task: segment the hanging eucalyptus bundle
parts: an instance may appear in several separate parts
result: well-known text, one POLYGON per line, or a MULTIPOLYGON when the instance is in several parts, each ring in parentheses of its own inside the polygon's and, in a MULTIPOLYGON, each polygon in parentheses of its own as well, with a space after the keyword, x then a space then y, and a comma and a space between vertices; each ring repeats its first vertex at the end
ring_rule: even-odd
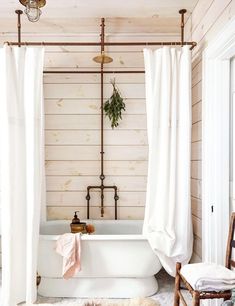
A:
POLYGON ((122 111, 125 111, 125 103, 124 103, 120 93, 115 83, 115 79, 114 79, 110 81, 113 87, 113 92, 110 98, 105 102, 104 107, 105 115, 108 116, 108 117, 111 122, 111 127, 113 128, 118 126, 119 125, 118 121, 122 119, 122 111))

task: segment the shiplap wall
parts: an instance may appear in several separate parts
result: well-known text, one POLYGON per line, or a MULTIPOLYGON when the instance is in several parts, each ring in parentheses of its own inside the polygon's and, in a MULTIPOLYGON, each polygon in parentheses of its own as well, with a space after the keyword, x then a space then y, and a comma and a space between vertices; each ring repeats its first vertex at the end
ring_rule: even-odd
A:
MULTIPOLYGON (((79 210, 81 219, 86 217, 86 185, 100 185, 99 175, 100 171, 100 75, 45 75, 44 82, 46 125, 46 162, 48 219, 71 218, 74 210, 79 210)), ((126 110, 122 121, 117 129, 111 130, 109 121, 105 119, 104 142, 105 159, 104 170, 106 175, 105 184, 114 184, 118 186, 120 199, 118 203, 118 217, 122 219, 142 219, 144 213, 147 166, 147 141, 146 128, 144 75, 132 75, 125 74, 114 76, 126 103, 126 110)), ((81 57, 78 52, 70 54, 62 52, 58 54, 52 53, 46 55, 46 65, 52 67, 52 62, 57 67, 66 66, 71 68, 76 66, 80 59, 79 66, 87 67, 93 65, 92 58, 98 53, 84 53, 81 57)), ((142 53, 110 54, 114 59, 113 67, 118 69, 122 65, 120 61, 128 65, 130 56, 132 57, 131 63, 143 68, 142 53)), ((91 203, 91 218, 100 218, 100 192, 92 192, 91 203)), ((114 212, 113 192, 105 192, 105 211, 104 218, 113 218, 114 212)), ((109 82, 113 75, 105 75, 104 95, 106 100, 111 94, 112 86, 109 82)))
MULTIPOLYGON (((81 219, 86 218, 86 186, 99 184, 100 164, 100 74, 44 74, 45 116, 45 126, 46 146, 47 204, 48 219, 71 219, 75 210, 79 210, 81 219)), ((105 100, 111 95, 112 89, 110 79, 114 77, 126 104, 126 111, 118 128, 112 131, 109 120, 105 119, 104 142, 105 159, 104 170, 106 175, 105 184, 114 184, 118 186, 120 200, 118 202, 118 219, 143 219, 144 213, 147 170, 148 147, 147 142, 144 74, 106 74, 104 78, 104 92, 105 100)), ((96 48, 67 48, 47 49, 45 60, 45 69, 91 69, 100 67, 91 60, 99 52, 96 48)), ((144 70, 144 65, 142 47, 114 47, 108 49, 108 54, 115 60, 106 68, 111 70, 130 69, 144 70)), ((114 219, 114 206, 113 193, 105 192, 105 219, 114 219)), ((100 201, 99 192, 92 192, 91 205, 91 218, 100 219, 100 201)), ((155 36, 143 38, 139 37, 111 38, 109 40, 162 40, 162 37, 155 36)))
POLYGON ((193 56, 192 63, 192 115, 193 119, 192 134, 192 162, 191 181, 192 209, 194 232, 194 246, 193 261, 201 261, 202 253, 202 213, 201 215, 202 207, 201 195, 202 175, 201 177, 202 161, 201 147, 202 141, 202 60, 202 52, 209 42, 219 31, 226 23, 229 19, 233 17, 235 13, 235 0, 199 0, 186 24, 186 39, 195 41, 199 44, 194 49, 192 55, 193 56))

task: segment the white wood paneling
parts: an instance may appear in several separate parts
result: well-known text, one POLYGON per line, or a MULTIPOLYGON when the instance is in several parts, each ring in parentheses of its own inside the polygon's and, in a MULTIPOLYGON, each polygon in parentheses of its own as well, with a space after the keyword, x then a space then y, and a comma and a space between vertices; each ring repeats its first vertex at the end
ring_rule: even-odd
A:
POLYGON ((191 176, 192 178, 201 180, 202 178, 202 170, 201 172, 202 168, 201 161, 192 161, 191 164, 191 176))
POLYGON ((202 145, 201 141, 196 141, 198 142, 193 142, 191 146, 191 159, 192 161, 197 160, 201 160, 202 149, 202 145))
POLYGON ((201 180, 199 179, 193 179, 195 178, 191 179, 191 194, 193 197, 201 199, 201 180))
POLYGON ((192 85, 193 87, 201 81, 202 69, 202 60, 201 60, 196 64, 198 65, 195 65, 192 71, 192 85))
POLYGON ((202 84, 200 80, 199 82, 195 84, 192 88, 192 102, 193 106, 194 104, 199 102, 200 100, 201 102, 202 96, 202 84))
MULTIPOLYGON (((46 130, 45 137, 46 145, 80 145, 100 145, 100 130, 46 130)), ((141 145, 147 145, 147 130, 127 130, 115 129, 113 130, 106 130, 104 140, 105 138, 105 144, 114 146, 125 145, 129 146, 136 145, 136 146, 141 145)))
POLYGON ((201 121, 202 115, 202 104, 203 103, 199 102, 195 104, 194 103, 192 110, 192 122, 193 124, 197 122, 201 121))
MULTIPOLYGON (((45 125, 47 130, 72 130, 70 129, 79 130, 95 130, 99 129, 100 123, 100 115, 45 115, 45 125)), ((146 129, 146 115, 125 115, 125 113, 122 117, 123 119, 120 123, 118 129, 131 129, 142 130, 146 129)), ((107 117, 105 117, 104 124, 104 129, 112 129, 109 121, 107 117)))
MULTIPOLYGON (((70 53, 60 52, 56 53, 47 53, 45 59, 45 68, 49 67, 51 68, 88 68, 95 67, 99 68, 99 64, 95 64, 92 59, 97 56, 97 52, 83 52, 85 53, 69 52, 70 53)), ((142 52, 109 52, 109 56, 113 57, 113 62, 110 63, 108 67, 111 68, 115 67, 115 68, 138 68, 142 69, 144 65, 143 55, 142 52)))
POLYGON ((202 138, 202 125, 201 120, 193 124, 192 129, 192 142, 200 141, 202 138))
POLYGON ((214 0, 211 4, 211 5, 207 11, 203 13, 203 17, 199 23, 197 21, 197 27, 196 25, 195 29, 192 34, 193 39, 200 43, 198 47, 195 48, 194 53, 198 51, 198 48, 202 47, 201 46, 201 42, 211 29, 215 24, 220 16, 223 12, 226 7, 233 1, 231 0, 222 0, 224 1, 218 0, 214 0))
POLYGON ((201 240, 202 236, 202 232, 201 219, 197 217, 193 216, 192 215, 193 229, 195 236, 199 237, 201 240))
MULTIPOLYGON (((47 192, 47 202, 48 206, 59 207, 80 206, 85 205, 86 201, 86 192, 82 191, 81 192, 77 191, 73 192, 69 191, 57 192, 47 192)), ((124 191, 120 191, 118 205, 121 206, 125 205, 129 207, 129 206, 134 207, 145 206, 145 192, 141 191, 132 192, 124 191)), ((100 206, 100 191, 92 191, 91 195, 90 206, 100 206)), ((104 194, 105 202, 107 206, 114 206, 114 196, 113 192, 109 191, 105 191, 104 194)))
POLYGON ((214 0, 202 0, 198 1, 193 11, 192 10, 191 20, 192 26, 191 31, 193 31, 194 32, 196 27, 198 26, 202 19, 205 15, 206 11, 207 12, 214 0))
MULTIPOLYGON (((68 176, 64 175, 60 176, 56 175, 52 176, 47 176, 46 181, 47 191, 55 191, 53 192, 62 191, 85 191, 88 185, 94 185, 100 183, 99 179, 97 175, 93 174, 94 175, 80 176, 68 176)), ((106 175, 105 181, 106 185, 117 185, 119 190, 122 192, 126 191, 131 192, 142 192, 146 191, 146 186, 147 180, 145 175, 141 176, 135 176, 129 175, 131 176, 106 175)))
POLYGON ((195 235, 194 237, 194 241, 193 250, 195 254, 199 257, 201 256, 202 252, 202 241, 199 237, 195 235))
MULTIPOLYGON (((46 146, 45 150, 46 162, 48 219, 71 218, 74 210, 79 209, 81 218, 86 218, 86 205, 85 194, 88 185, 100 185, 100 162, 100 74, 44 74, 45 118, 45 136, 46 146)), ((104 99, 108 99, 112 92, 112 86, 109 81, 114 78, 126 104, 126 110, 118 128, 112 129, 107 117, 104 121, 104 171, 106 178, 104 184, 109 185, 117 185, 120 199, 118 203, 119 209, 118 218, 137 219, 142 219, 144 214, 147 168, 148 149, 146 125, 145 84, 145 74, 104 74, 104 99)), ((92 58, 99 53, 97 48, 62 47, 54 48, 47 48, 45 59, 46 70, 73 69, 81 68, 99 70, 100 66, 93 62, 92 58)), ((105 66, 106 71, 110 69, 116 70, 125 68, 144 70, 142 47, 129 48, 125 47, 106 48, 114 60, 112 64, 105 66)), ((109 192, 105 194, 105 218, 113 218, 114 211, 113 207, 114 203, 113 194, 109 192)), ((100 207, 99 192, 93 192, 91 201, 93 218, 100 218, 100 207)), ((120 41, 117 36, 109 39, 120 41)), ((95 41, 94 37, 88 37, 89 41, 95 41)), ((122 37, 124 41, 128 41, 127 37, 122 37)), ((142 40, 139 36, 133 40, 142 40)), ((153 36, 148 39, 155 40, 153 36)))
MULTIPOLYGON (((100 156, 100 146, 78 146, 46 146, 46 160, 63 161, 69 160, 72 161, 84 161, 88 160, 91 161, 95 161, 99 160, 100 156)), ((132 160, 138 161, 147 160, 148 152, 148 147, 141 145, 139 146, 104 146, 104 152, 105 150, 104 159, 106 161, 134 161, 132 160)))
MULTIPOLYGON (((44 84, 67 84, 65 83, 74 84, 100 84, 100 74, 95 73, 93 74, 60 74, 62 73, 54 74, 49 74, 45 73, 44 76, 44 84)), ((118 74, 108 73, 110 74, 104 74, 104 84, 110 84, 110 80, 114 78, 115 78, 117 84, 122 84, 122 83, 126 84, 133 83, 133 74, 128 73, 118 74)), ((134 80, 135 84, 144 84, 145 80, 145 75, 143 74, 135 74, 134 76, 134 80)), ((109 70, 113 71, 114 69, 110 69, 108 65, 105 69, 105 70, 109 70)), ((99 67, 95 66, 95 67, 90 70, 92 70, 97 69, 99 72, 99 67)), ((142 50, 138 52, 141 54, 144 52, 142 50)), ((60 69, 52 69, 55 70, 64 70, 59 68, 60 69)), ((51 70, 49 66, 47 70, 51 70)), ((97 51, 96 56, 98 53, 97 51)))
POLYGON ((193 249, 193 253, 191 258, 190 263, 196 263, 201 262, 201 256, 197 255, 193 249))
MULTIPOLYGON (((96 114, 96 115, 100 113, 100 99, 71 99, 73 100, 67 99, 45 99, 45 113, 48 114, 96 114)), ((145 114, 146 110, 145 101, 144 99, 125 99, 126 110, 124 114, 145 114)))
MULTIPOLYGON (((75 206, 73 207, 63 207, 63 209, 60 208, 62 207, 47 207, 47 215, 49 220, 66 219, 70 220, 73 218, 74 212, 75 211, 79 210, 79 215, 80 219, 86 219, 86 207, 84 206, 75 206)), ((133 220, 135 219, 140 220, 144 218, 144 207, 120 207, 119 205, 118 210, 118 219, 128 219, 133 220)), ((90 210, 90 219, 114 219, 114 207, 105 207, 104 210, 104 216, 105 217, 101 218, 100 213, 100 207, 92 207, 90 210)))
POLYGON ((193 197, 192 198, 192 215, 193 215, 201 219, 202 215, 201 199, 200 199, 193 197))
MULTIPOLYGON (((46 175, 68 175, 72 176, 91 175, 99 175, 100 171, 100 164, 99 160, 93 161, 88 160, 86 161, 82 160, 78 161, 72 161, 69 159, 65 161, 56 161, 46 160, 46 175)), ((147 161, 106 161, 104 168, 107 175, 133 176, 140 175, 147 175, 147 161)))
MULTIPOLYGON (((50 84, 46 83, 48 84, 44 84, 44 97, 47 99, 55 99, 55 98, 59 99, 63 98, 72 99, 76 99, 80 98, 85 99, 85 98, 90 99, 95 99, 100 98, 100 84, 67 84, 69 83, 59 85, 55 84, 50 84)), ((145 99, 145 88, 144 84, 135 84, 133 78, 133 83, 129 84, 118 84, 118 87, 123 97, 123 98, 138 99, 145 99)), ((110 97, 112 93, 112 85, 107 83, 104 87, 104 98, 106 99, 110 97)))
POLYGON ((192 259, 193 262, 197 261, 201 261, 202 254, 201 251, 201 226, 201 186, 201 171, 202 157, 201 153, 202 131, 202 112, 201 110, 203 102, 202 97, 202 53, 207 44, 221 29, 226 23, 230 19, 235 15, 235 0, 226 0, 222 1, 218 0, 199 0, 191 14, 191 18, 188 19, 186 26, 187 37, 198 43, 197 47, 193 49, 192 72, 192 117, 193 121, 192 132, 192 182, 191 186, 192 190, 192 210, 195 236, 194 251, 192 259))

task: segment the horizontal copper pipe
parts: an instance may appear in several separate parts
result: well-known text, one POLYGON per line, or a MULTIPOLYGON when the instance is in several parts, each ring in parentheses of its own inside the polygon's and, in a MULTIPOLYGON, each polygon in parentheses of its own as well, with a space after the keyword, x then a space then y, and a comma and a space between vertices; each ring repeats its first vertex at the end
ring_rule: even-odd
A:
MULTIPOLYGON (((5 42, 6 44, 14 46, 24 45, 29 46, 101 46, 101 42, 19 42, 5 42)), ((174 46, 182 46, 182 42, 104 42, 104 46, 156 46, 167 46, 165 45, 174 46)), ((184 42, 183 45, 188 45, 192 46, 191 49, 192 49, 198 44, 195 42, 184 42)))
MULTIPOLYGON (((102 72, 100 71, 95 71, 97 70, 91 71, 93 70, 83 71, 66 70, 62 71, 50 70, 46 70, 42 72, 45 74, 99 74, 102 72)), ((124 71, 103 71, 104 74, 122 74, 126 73, 127 74, 133 74, 131 73, 142 74, 146 72, 141 70, 136 71, 132 70, 128 70, 124 71)))

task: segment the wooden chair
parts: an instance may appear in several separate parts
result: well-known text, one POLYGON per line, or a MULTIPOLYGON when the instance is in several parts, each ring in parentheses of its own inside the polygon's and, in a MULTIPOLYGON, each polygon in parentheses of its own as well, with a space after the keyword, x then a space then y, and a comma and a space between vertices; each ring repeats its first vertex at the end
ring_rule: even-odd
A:
MULTIPOLYGON (((182 276, 180 272, 181 268, 181 263, 177 263, 176 266, 175 288, 174 299, 174 306, 179 306, 181 301, 184 306, 188 306, 181 292, 181 288, 180 286, 182 281, 185 286, 189 291, 192 296, 193 300, 192 306, 199 306, 200 304, 200 300, 211 299, 217 299, 221 298, 225 300, 229 300, 231 297, 231 291, 222 291, 218 292, 214 291, 200 291, 194 290, 184 277, 182 276)), ((232 260, 232 248, 235 248, 235 240, 233 240, 235 228, 235 213, 232 213, 231 219, 230 220, 230 224, 227 244, 226 257, 225 267, 229 269, 231 269, 231 267, 235 267, 235 261, 232 260)))

